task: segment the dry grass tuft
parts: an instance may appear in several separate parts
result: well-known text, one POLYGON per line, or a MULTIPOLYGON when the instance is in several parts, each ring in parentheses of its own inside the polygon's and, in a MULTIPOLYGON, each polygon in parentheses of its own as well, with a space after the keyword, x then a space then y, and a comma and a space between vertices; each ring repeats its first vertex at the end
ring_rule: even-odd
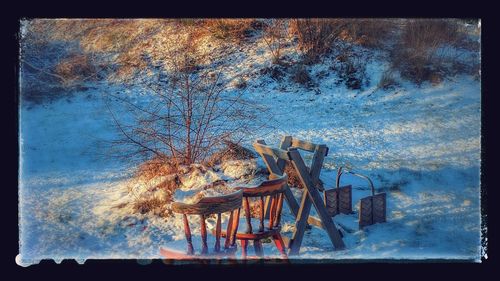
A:
POLYGON ((211 167, 221 164, 223 162, 234 160, 239 160, 252 159, 256 158, 256 154, 251 150, 244 147, 239 144, 229 141, 225 141, 225 148, 213 154, 206 162, 206 166, 211 167))
POLYGON ((394 48, 391 53, 391 60, 394 68, 400 71, 402 77, 419 84, 425 81, 430 81, 433 83, 439 83, 448 71, 445 66, 445 60, 444 53, 438 49, 443 48, 456 47, 464 41, 463 34, 460 30, 457 22, 453 20, 440 20, 430 19, 426 20, 418 19, 408 21, 404 26, 401 32, 401 36, 399 42, 394 48))
POLYGON ((345 19, 298 19, 294 20, 291 20, 289 27, 289 33, 297 37, 298 43, 298 48, 303 56, 303 63, 310 64, 316 63, 320 60, 321 56, 328 53, 332 50, 334 43, 339 37, 346 24, 345 19))
POLYGON ((72 55, 65 59, 61 60, 62 61, 56 65, 55 73, 63 78, 63 84, 70 84, 73 82, 84 79, 92 75, 94 71, 92 66, 87 55, 79 54, 75 54, 77 55, 72 55))
POLYGON ((177 174, 179 170, 177 165, 175 161, 167 156, 156 156, 151 159, 144 162, 144 163, 140 164, 135 173, 136 177, 147 181, 159 176, 165 176, 175 174, 177 174))
POLYGON ((212 36, 218 39, 227 40, 231 40, 240 41, 248 37, 254 29, 255 24, 256 20, 254 19, 212 19, 208 20, 205 20, 204 25, 210 32, 212 36))

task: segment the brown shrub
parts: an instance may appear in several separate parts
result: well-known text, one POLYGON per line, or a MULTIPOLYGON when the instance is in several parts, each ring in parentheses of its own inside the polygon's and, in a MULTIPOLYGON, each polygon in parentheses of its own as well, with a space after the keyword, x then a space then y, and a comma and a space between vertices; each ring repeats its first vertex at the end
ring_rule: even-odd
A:
POLYGON ((346 21, 342 19, 296 19, 291 21, 289 27, 289 32, 294 35, 295 35, 298 40, 298 49, 302 52, 304 64, 310 64, 318 62, 321 56, 331 51, 333 47, 333 43, 338 39, 342 31, 346 25, 346 21))
POLYGON ((443 64, 443 54, 437 52, 438 48, 445 46, 455 46, 463 41, 463 37, 456 22, 452 20, 417 19, 410 20, 404 25, 399 42, 394 48, 391 53, 391 61, 394 69, 399 70, 402 77, 419 84, 425 81, 436 81, 441 80, 446 71, 443 64))
POLYGON ((378 88, 386 90, 396 86, 398 83, 395 78, 394 75, 393 71, 390 69, 388 70, 387 70, 383 73, 379 82, 377 86, 378 88))
POLYGON ((309 85, 309 82, 310 84, 312 80, 305 66, 301 64, 297 64, 292 70, 292 80, 297 83, 303 85, 309 85))
POLYGON ((156 156, 151 159, 146 161, 139 165, 135 173, 135 176, 143 180, 149 180, 154 178, 158 176, 165 176, 175 174, 179 171, 177 163, 172 159, 167 156, 156 156))
POLYGON ((161 217, 167 217, 172 215, 172 211, 166 206, 173 200, 162 200, 158 198, 154 197, 153 198, 143 199, 142 199, 135 201, 133 207, 135 212, 137 212, 141 214, 146 214, 152 212, 156 215, 160 216, 161 217))
POLYGON ((210 19, 205 21, 204 26, 208 29, 213 36, 218 39, 226 39, 239 41, 249 36, 250 32, 253 30, 254 22, 257 20, 251 19, 210 19))
POLYGON ((396 22, 394 20, 386 19, 346 19, 345 21, 346 23, 345 28, 342 32, 340 37, 344 40, 352 42, 367 47, 382 47, 385 40, 389 38, 397 26, 396 22))
POLYGON ((73 82, 78 80, 82 80, 91 76, 93 72, 93 68, 91 64, 87 55, 81 54, 77 54, 69 56, 69 57, 60 61, 56 67, 55 73, 63 78, 63 84, 67 85, 73 82))

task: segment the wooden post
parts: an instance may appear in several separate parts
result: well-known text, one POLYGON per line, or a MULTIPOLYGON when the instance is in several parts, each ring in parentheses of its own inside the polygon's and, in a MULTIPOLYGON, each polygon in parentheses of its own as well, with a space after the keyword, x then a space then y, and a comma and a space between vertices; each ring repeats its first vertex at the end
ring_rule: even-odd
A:
POLYGON ((303 236, 306 228, 307 220, 309 216, 310 210, 312 205, 306 190, 304 190, 303 193, 300 208, 296 220, 295 225, 295 229, 290 240, 288 245, 289 249, 289 255, 294 255, 298 254, 302 241, 303 236))

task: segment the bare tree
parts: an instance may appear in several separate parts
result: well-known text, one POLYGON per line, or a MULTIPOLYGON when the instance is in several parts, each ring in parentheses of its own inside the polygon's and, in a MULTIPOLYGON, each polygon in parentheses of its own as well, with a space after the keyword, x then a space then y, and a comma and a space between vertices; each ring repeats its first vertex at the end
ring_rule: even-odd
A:
POLYGON ((224 75, 224 67, 213 53, 203 53, 198 50, 195 39, 190 34, 186 35, 179 33, 174 40, 168 40, 173 46, 166 47, 162 59, 151 62, 149 68, 154 74, 140 84, 151 93, 149 100, 141 104, 135 103, 124 97, 112 94, 110 96, 125 105, 133 116, 135 121, 126 125, 110 108, 115 125, 121 133, 122 137, 112 143, 126 149, 129 154, 155 155, 161 157, 167 157, 176 165, 195 163, 204 160, 228 140, 238 142, 251 131, 264 125, 256 122, 258 114, 262 114, 264 109, 245 100, 242 91, 234 89, 228 89, 230 79, 224 75))

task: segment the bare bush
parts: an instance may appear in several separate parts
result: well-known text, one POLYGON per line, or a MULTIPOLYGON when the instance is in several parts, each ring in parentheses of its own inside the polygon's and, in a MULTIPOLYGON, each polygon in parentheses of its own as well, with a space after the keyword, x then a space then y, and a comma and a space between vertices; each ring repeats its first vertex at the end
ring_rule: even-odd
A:
POLYGON ((405 25, 404 24, 399 42, 394 48, 391 53, 393 67, 400 71, 402 77, 415 82, 419 84, 426 81, 441 79, 446 73, 444 61, 445 55, 442 48, 452 47, 456 47, 463 39, 456 22, 452 20, 436 20, 432 19, 426 20, 419 19, 409 20, 405 25))
POLYGON ((274 19, 269 21, 267 25, 264 29, 264 34, 263 38, 269 49, 272 55, 273 59, 273 64, 280 64, 281 60, 281 52, 283 47, 286 42, 288 31, 287 32, 288 24, 288 20, 282 19, 274 19))
POLYGON ((139 165, 135 173, 135 176, 143 180, 150 180, 158 176, 165 176, 179 173, 178 167, 176 167, 175 162, 165 155, 155 155, 155 156, 147 160, 139 165))
POLYGON ((312 79, 309 74, 309 73, 306 68, 303 64, 296 64, 292 69, 292 74, 291 79, 296 83, 306 86, 310 86, 312 79))
POLYGON ((190 36, 179 32, 177 37, 171 41, 172 47, 164 49, 161 68, 153 65, 148 69, 152 72, 151 79, 144 80, 142 86, 150 90, 152 95, 148 102, 144 102, 139 105, 119 96, 110 94, 114 100, 123 104, 136 121, 131 124, 126 124, 113 114, 115 125, 120 132, 122 137, 112 143, 121 156, 141 155, 147 157, 154 155, 161 157, 166 155, 174 166, 187 165, 205 160, 209 156, 224 145, 225 140, 237 140, 262 124, 255 121, 257 114, 262 113, 262 108, 247 101, 243 98, 241 91, 226 91, 230 80, 223 76, 224 66, 214 69, 207 67, 214 60, 209 53, 201 53, 196 45, 197 41, 190 36))
POLYGON ((395 20, 389 19, 345 19, 345 28, 342 32, 341 37, 344 40, 352 42, 367 47, 383 47, 385 43, 390 37, 397 28, 397 24, 395 20))
POLYGON ((354 90, 359 90, 365 85, 369 84, 369 79, 366 73, 366 60, 365 60, 355 53, 348 49, 344 49, 341 54, 336 58, 338 63, 331 68, 337 72, 340 79, 339 82, 344 82, 347 88, 354 90))
POLYGON ((230 141, 224 141, 225 147, 211 155, 209 159, 205 163, 208 167, 212 167, 220 164, 227 161, 234 160, 239 160, 252 159, 256 158, 256 154, 253 151, 246 148, 237 143, 230 141))
POLYGON ((249 36, 253 29, 254 24, 255 20, 253 19, 211 19, 209 20, 205 20, 205 26, 211 33, 215 38, 220 39, 226 39, 240 41, 249 36))
POLYGON ((290 22, 290 31, 298 40, 298 48, 303 57, 304 63, 309 64, 318 62, 321 56, 331 51, 333 47, 334 42, 338 39, 346 25, 346 21, 342 19, 295 19, 290 22))
POLYGON ((389 89, 390 89, 398 85, 398 83, 395 77, 394 78, 394 73, 392 69, 387 69, 389 70, 384 71, 379 82, 377 86, 377 88, 386 90, 389 89))

